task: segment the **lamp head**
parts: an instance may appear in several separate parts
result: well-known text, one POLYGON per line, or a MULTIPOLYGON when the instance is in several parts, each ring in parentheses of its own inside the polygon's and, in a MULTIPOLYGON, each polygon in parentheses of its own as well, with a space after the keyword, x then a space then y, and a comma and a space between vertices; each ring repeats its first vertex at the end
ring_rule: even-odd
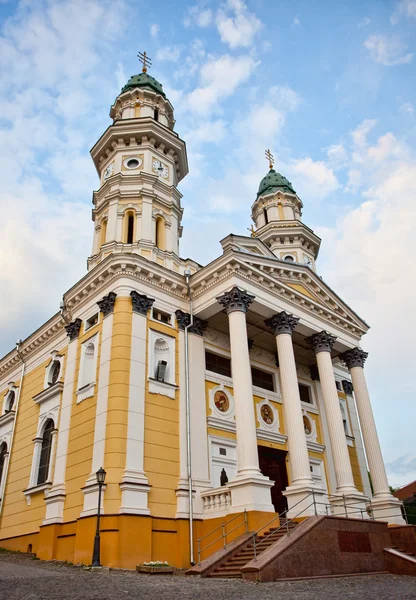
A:
POLYGON ((104 484, 106 476, 106 472, 102 467, 96 472, 96 476, 98 484, 104 484))

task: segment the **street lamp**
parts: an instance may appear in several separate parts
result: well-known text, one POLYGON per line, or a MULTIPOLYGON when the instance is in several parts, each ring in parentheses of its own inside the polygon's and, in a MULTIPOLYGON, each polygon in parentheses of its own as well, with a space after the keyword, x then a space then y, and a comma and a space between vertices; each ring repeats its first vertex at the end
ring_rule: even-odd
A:
POLYGON ((94 540, 94 546, 92 564, 93 567, 101 567, 100 560, 100 527, 101 505, 101 500, 102 488, 104 484, 106 476, 106 472, 102 467, 96 472, 96 476, 99 490, 98 497, 98 506, 97 517, 96 532, 94 540))

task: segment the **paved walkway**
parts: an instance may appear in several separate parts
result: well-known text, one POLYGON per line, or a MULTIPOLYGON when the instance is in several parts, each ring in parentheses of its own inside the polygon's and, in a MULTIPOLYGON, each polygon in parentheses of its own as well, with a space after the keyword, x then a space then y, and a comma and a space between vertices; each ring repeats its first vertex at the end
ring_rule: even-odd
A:
POLYGON ((0 556, 0 600, 117 600, 124 599, 189 600, 285 600, 289 599, 304 600, 344 600, 351 599, 368 600, 416 600, 416 578, 392 575, 376 575, 356 577, 332 578, 317 580, 258 584, 239 581, 199 579, 177 576, 149 576, 120 571, 91 572, 58 564, 39 561, 23 555, 4 554, 0 556))

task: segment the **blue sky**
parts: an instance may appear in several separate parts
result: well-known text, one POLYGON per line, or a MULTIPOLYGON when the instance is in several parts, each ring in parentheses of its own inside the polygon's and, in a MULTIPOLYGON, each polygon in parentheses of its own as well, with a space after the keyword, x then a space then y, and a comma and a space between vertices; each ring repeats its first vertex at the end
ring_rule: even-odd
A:
POLYGON ((146 50, 153 60, 152 75, 159 79, 175 108, 176 130, 187 143, 190 173, 181 185, 185 211, 181 254, 205 263, 220 254, 219 240, 230 232, 244 234, 251 223, 250 210, 260 180, 267 170, 264 151, 269 146, 276 158, 276 168, 290 179, 304 203, 303 220, 323 238, 318 265, 319 274, 373 327, 361 343, 370 353, 366 371, 391 484, 400 485, 416 478, 414 365, 413 352, 416 329, 414 322, 416 211, 416 73, 416 0, 327 2, 243 0, 150 3, 140 0, 23 0, 19 2, 0 0, 0 209, 0 355, 12 348, 16 337, 25 337, 57 310, 63 292, 84 274, 92 243, 91 194, 99 183, 88 151, 109 124, 109 107, 129 77, 140 70, 136 52, 146 50))

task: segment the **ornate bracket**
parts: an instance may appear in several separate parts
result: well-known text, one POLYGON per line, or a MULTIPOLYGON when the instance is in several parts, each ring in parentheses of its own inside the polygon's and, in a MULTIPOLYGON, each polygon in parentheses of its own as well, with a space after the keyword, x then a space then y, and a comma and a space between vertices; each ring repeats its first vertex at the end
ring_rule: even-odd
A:
POLYGON ((342 386, 345 394, 348 395, 352 396, 353 390, 353 385, 351 381, 347 380, 342 380, 342 386))
POLYGON ((74 341, 73 340, 78 338, 82 322, 80 318, 77 318, 72 322, 68 325, 64 326, 70 341, 74 341))
MULTIPOLYGON (((188 332, 201 336, 203 336, 204 331, 208 326, 208 322, 194 316, 193 319, 193 326, 189 327, 188 332)), ((175 313, 178 324, 180 330, 184 330, 190 323, 191 318, 189 313, 186 313, 181 310, 177 310, 175 313)))
POLYGON ((292 335, 300 319, 291 314, 290 314, 283 311, 274 315, 269 319, 265 321, 266 326, 270 328, 275 336, 282 334, 288 334, 292 335))
POLYGON ((348 369, 355 367, 359 367, 363 368, 366 360, 368 356, 368 353, 363 351, 361 348, 356 347, 344 353, 340 356, 341 360, 345 363, 348 369))
POLYGON ((320 332, 312 335, 305 340, 313 349, 315 353, 324 352, 331 352, 337 338, 333 335, 324 330, 320 332))
POLYGON ((97 304, 99 306, 100 310, 103 314, 104 317, 108 315, 109 314, 113 313, 114 309, 114 306, 117 295, 115 292, 110 292, 108 295, 103 297, 102 300, 98 301, 97 304))
POLYGON ((255 298, 255 296, 249 294, 245 291, 235 286, 229 292, 225 292, 222 296, 217 297, 216 300, 225 308, 227 315, 235 311, 240 311, 246 313, 249 306, 255 298))
POLYGON ((152 306, 155 300, 145 295, 139 294, 136 290, 132 290, 130 294, 132 299, 132 304, 133 312, 135 312, 142 315, 147 316, 147 312, 152 306))

